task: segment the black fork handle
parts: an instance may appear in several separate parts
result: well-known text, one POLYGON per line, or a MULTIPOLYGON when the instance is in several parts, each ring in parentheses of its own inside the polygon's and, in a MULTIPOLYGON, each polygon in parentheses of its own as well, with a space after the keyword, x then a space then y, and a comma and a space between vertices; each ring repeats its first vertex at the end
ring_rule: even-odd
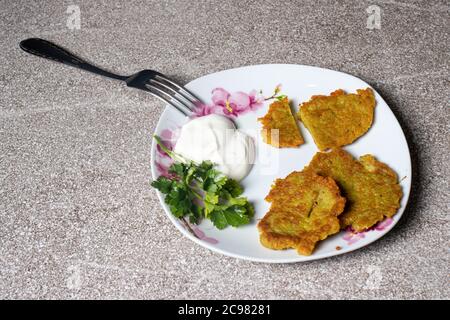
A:
POLYGON ((71 66, 100 75, 111 78, 125 81, 128 77, 115 74, 105 70, 99 68, 85 61, 64 49, 48 41, 42 39, 36 38, 30 38, 20 42, 20 48, 29 53, 37 56, 58 62, 71 66))

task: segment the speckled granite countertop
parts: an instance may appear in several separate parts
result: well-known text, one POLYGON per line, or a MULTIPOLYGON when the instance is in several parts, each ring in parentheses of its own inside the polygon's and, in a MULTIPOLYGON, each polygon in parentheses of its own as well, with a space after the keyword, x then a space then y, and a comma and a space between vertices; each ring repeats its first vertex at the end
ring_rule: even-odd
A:
POLYGON ((190 1, 13 1, 0 1, 1 51, 0 62, 0 298, 142 298, 149 299, 194 298, 273 298, 277 299, 346 298, 449 298, 449 189, 450 5, 448 0, 430 1, 190 1), (376 243, 356 252, 315 262, 285 265, 268 265, 236 260, 209 251, 184 238, 169 221, 159 204, 155 193, 149 186, 150 177, 149 160, 151 135, 164 105, 144 93, 126 89, 122 84, 30 56, 18 48, 19 41, 31 35, 52 40, 97 63, 124 74, 147 68, 154 68, 185 82, 214 71, 251 64, 272 63, 304 64, 340 70, 364 79, 380 92, 398 117, 408 138, 414 166, 414 183, 409 207, 395 229, 376 243), (381 9, 380 29, 367 29, 367 20, 370 15, 366 10, 372 4, 381 9), (80 30, 73 18, 72 3, 80 8, 80 30))

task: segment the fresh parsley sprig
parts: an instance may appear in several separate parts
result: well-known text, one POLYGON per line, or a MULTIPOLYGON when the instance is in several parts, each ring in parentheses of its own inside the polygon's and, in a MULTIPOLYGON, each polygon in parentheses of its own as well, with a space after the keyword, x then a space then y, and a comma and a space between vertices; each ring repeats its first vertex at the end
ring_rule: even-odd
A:
POLYGON ((208 161, 204 161, 198 164, 184 158, 166 147, 158 136, 154 136, 154 138, 162 150, 175 161, 169 168, 169 172, 172 178, 161 176, 150 184, 165 195, 165 200, 174 216, 180 218, 187 216, 192 223, 199 223, 203 217, 211 220, 215 227, 222 229, 230 225, 236 227, 249 223, 254 214, 254 209, 251 203, 249 203, 246 197, 242 197, 243 189, 237 181, 228 177, 214 168, 214 164, 208 161))

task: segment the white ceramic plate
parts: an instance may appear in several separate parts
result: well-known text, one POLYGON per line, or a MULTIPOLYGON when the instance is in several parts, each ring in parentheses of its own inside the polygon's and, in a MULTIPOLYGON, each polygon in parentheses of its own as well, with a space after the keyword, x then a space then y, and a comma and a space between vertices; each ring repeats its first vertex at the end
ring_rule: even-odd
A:
MULTIPOLYGON (((349 252, 365 246, 378 239, 391 230, 403 214, 409 197, 411 182, 411 160, 405 136, 394 114, 379 94, 375 93, 377 104, 375 110, 375 118, 372 128, 363 136, 354 143, 344 148, 357 158, 365 154, 372 154, 379 160, 389 165, 398 174, 404 194, 399 211, 393 218, 383 221, 372 230, 356 234, 343 231, 320 242, 311 256, 300 256, 294 249, 278 251, 267 249, 260 244, 258 231, 256 225, 270 207, 264 200, 274 179, 283 177, 295 170, 300 170, 307 164, 318 150, 311 136, 302 123, 300 127, 306 143, 299 148, 276 149, 263 143, 259 132, 261 127, 257 119, 266 113, 270 102, 255 110, 249 111, 234 118, 238 128, 245 131, 255 139, 257 146, 257 157, 255 165, 249 175, 241 182, 245 189, 244 195, 255 205, 255 217, 251 224, 237 228, 229 227, 223 230, 217 230, 210 222, 205 220, 197 226, 191 226, 195 234, 181 221, 173 217, 164 202, 162 194, 158 193, 160 201, 171 222, 187 237, 202 246, 212 250, 232 257, 267 263, 287 263, 314 260, 349 252)), ((257 65, 222 71, 204 76, 185 85, 206 103, 211 103, 211 93, 214 88, 223 88, 229 92, 243 92, 248 93, 254 90, 262 90, 264 96, 271 96, 276 86, 281 83, 281 93, 289 96, 296 111, 300 102, 307 101, 312 95, 321 94, 327 95, 338 88, 343 89, 347 92, 354 92, 358 89, 370 87, 367 83, 353 76, 340 72, 310 66, 276 64, 272 65, 257 65)), ((155 134, 175 140, 177 130, 187 119, 171 107, 167 106, 161 116, 155 134)), ((167 163, 153 143, 151 153, 152 157, 151 161, 152 175, 154 179, 160 175, 167 163)))

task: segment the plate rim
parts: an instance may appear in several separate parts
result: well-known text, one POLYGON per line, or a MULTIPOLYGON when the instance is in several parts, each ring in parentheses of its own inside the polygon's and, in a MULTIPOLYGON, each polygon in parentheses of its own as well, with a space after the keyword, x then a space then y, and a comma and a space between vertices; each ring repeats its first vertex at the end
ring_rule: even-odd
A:
MULTIPOLYGON (((413 177, 412 174, 412 162, 410 148, 402 125, 393 111, 380 93, 364 80, 348 73, 331 69, 308 65, 296 64, 270 63, 272 64, 263 64, 247 65, 218 71, 203 75, 188 82, 184 85, 189 88, 195 81, 207 76, 217 75, 225 72, 257 67, 277 66, 290 67, 304 67, 314 69, 319 69, 341 74, 362 81, 375 91, 388 108, 400 127, 403 138, 405 142, 407 154, 409 160, 408 171, 410 182, 407 186, 407 190, 403 190, 403 197, 406 197, 405 205, 395 214, 398 218, 393 220, 392 224, 368 242, 355 243, 352 247, 325 253, 307 256, 298 255, 298 257, 268 259, 243 255, 229 252, 199 239, 194 236, 182 226, 181 222, 172 215, 165 204, 163 196, 159 190, 155 190, 159 201, 166 215, 172 223, 183 235, 197 244, 214 252, 230 257, 243 260, 260 263, 278 264, 299 263, 324 259, 352 252, 372 244, 383 237, 388 233, 392 231, 401 219, 408 206, 411 193, 413 177)), ((157 178, 155 167, 156 143, 152 138, 150 153, 150 161, 152 180, 157 178)), ((171 106, 166 104, 159 117, 152 136, 156 134, 162 123, 163 116, 171 106)), ((341 230, 336 236, 344 231, 341 230)))

